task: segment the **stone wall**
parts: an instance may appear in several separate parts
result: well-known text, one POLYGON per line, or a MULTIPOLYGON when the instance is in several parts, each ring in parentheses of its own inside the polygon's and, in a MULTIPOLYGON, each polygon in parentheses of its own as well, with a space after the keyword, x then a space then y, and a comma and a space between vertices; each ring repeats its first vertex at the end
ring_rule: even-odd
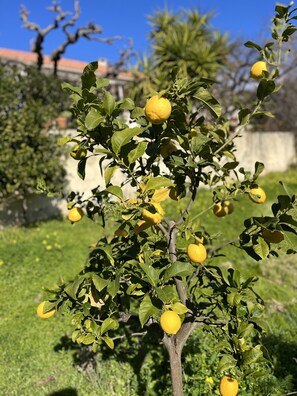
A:
MULTIPOLYGON (((276 171, 283 171, 287 170, 289 166, 296 163, 296 147, 295 142, 296 136, 294 132, 243 132, 241 137, 236 140, 236 156, 241 165, 247 170, 253 171, 255 161, 263 162, 265 166, 265 173, 276 171)), ((99 157, 92 157, 87 161, 86 172, 86 177, 84 181, 79 178, 76 170, 77 162, 70 157, 66 164, 68 183, 67 190, 70 191, 80 192, 85 191, 85 198, 92 191, 90 190, 98 185, 104 185, 104 178, 101 176, 99 168, 99 157)), ((27 216, 30 221, 56 216, 60 214, 64 216, 67 211, 65 201, 60 201, 38 195, 28 197, 28 211, 27 216)), ((23 223, 22 209, 21 203, 15 199, 8 202, 0 207, 0 228, 10 225, 17 225, 23 223)), ((118 170, 113 179, 114 184, 120 184, 123 179, 123 175, 118 170)), ((133 193, 127 185, 124 189, 125 196, 130 197, 133 193)), ((69 134, 74 131, 66 131, 69 134)))

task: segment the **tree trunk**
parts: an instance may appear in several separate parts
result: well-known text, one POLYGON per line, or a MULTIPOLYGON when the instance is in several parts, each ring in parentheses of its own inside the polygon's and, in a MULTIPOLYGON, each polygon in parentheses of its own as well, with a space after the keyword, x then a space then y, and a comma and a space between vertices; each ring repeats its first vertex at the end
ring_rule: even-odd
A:
POLYGON ((181 353, 181 348, 176 344, 176 340, 175 336, 173 336, 168 349, 170 364, 171 379, 172 389, 172 395, 175 396, 183 396, 183 385, 182 376, 181 353))

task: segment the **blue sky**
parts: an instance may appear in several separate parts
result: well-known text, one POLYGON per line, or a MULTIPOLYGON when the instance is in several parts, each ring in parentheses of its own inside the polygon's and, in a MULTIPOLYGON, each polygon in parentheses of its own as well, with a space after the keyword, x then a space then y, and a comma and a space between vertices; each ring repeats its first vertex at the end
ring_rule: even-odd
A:
MULTIPOLYGON (((196 8, 203 12, 214 11, 214 16, 211 22, 214 27, 225 33, 228 32, 231 38, 241 37, 245 40, 254 40, 259 42, 263 36, 268 36, 270 32, 269 28, 271 19, 274 14, 275 0, 108 0, 81 0, 81 16, 77 25, 83 25, 92 20, 104 28, 101 37, 107 37, 120 35, 124 37, 133 39, 135 49, 142 52, 148 50, 148 34, 150 29, 147 16, 153 14, 156 9, 163 9, 165 5, 171 10, 177 11, 183 8, 196 8)), ((0 47, 30 51, 30 40, 36 35, 23 27, 19 17, 21 4, 25 5, 30 12, 29 18, 45 27, 51 22, 52 13, 45 9, 52 4, 50 0, 0 0, 2 11, 0 15, 0 47)), ((118 42, 112 46, 105 44, 86 40, 82 38, 79 42, 68 48, 65 57, 89 62, 99 58, 107 58, 110 62, 115 62, 121 49, 126 47, 126 41, 118 42)), ((49 54, 63 39, 60 33, 52 32, 45 41, 45 53, 49 54)), ((64 10, 73 10, 73 0, 60 0, 59 3, 64 10)), ((288 4, 289 0, 282 3, 288 4)))

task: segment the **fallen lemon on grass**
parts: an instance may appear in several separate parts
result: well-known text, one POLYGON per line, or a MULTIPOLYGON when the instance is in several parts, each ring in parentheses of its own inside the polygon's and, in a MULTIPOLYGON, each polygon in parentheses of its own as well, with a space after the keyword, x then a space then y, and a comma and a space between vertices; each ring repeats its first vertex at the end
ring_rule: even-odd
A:
POLYGON ((271 230, 265 229, 262 231, 262 235, 264 239, 268 242, 277 244, 278 243, 282 242, 284 239, 284 235, 281 231, 277 230, 271 230))
POLYGON ((266 200, 266 194, 264 190, 260 187, 257 185, 253 185, 250 187, 249 194, 249 198, 254 202, 258 204, 264 203, 266 200))
POLYGON ((218 217, 223 217, 232 213, 233 213, 234 209, 233 203, 231 201, 227 200, 226 201, 222 201, 215 204, 213 209, 213 213, 218 217))
POLYGON ((201 264, 206 260, 207 256, 207 252, 205 246, 201 243, 196 243, 194 244, 189 244, 187 248, 187 254, 190 260, 195 263, 199 263, 201 264))
POLYGON ((57 309, 52 309, 44 313, 43 311, 44 309, 45 303, 47 303, 47 301, 42 301, 38 306, 36 312, 38 317, 43 319, 52 317, 55 314, 56 310, 57 309))
POLYGON ((250 76, 255 79, 259 79, 263 78, 263 72, 268 72, 268 70, 266 62, 262 61, 257 61, 259 62, 255 62, 251 68, 250 72, 250 76))
POLYGON ((239 386, 238 387, 238 382, 236 379, 236 378, 229 376, 223 376, 220 380, 219 388, 220 394, 222 396, 235 396, 238 394, 238 390, 239 386))
POLYGON ((162 330, 168 334, 176 334, 179 330, 181 326, 181 320, 179 316, 175 311, 167 310, 161 315, 160 319, 160 323, 162 330))
POLYGON ((68 214, 68 219, 73 223, 80 221, 84 215, 83 209, 74 207, 74 208, 71 209, 68 214))
POLYGON ((172 109, 170 101, 167 99, 156 95, 147 100, 145 107, 145 115, 148 121, 149 121, 153 124, 161 124, 167 120, 170 117, 172 109))

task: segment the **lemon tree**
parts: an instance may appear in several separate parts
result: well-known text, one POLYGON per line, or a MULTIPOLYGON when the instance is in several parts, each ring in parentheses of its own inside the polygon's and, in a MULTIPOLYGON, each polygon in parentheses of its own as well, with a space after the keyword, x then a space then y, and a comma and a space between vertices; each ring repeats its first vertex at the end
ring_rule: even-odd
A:
POLYGON ((264 72, 257 84, 254 107, 238 109, 239 129, 232 135, 228 120, 222 115, 220 103, 211 95, 212 82, 199 77, 178 79, 164 90, 151 96, 158 103, 162 100, 161 107, 140 108, 129 98, 118 101, 107 91, 108 80, 96 76, 97 62, 90 63, 81 75, 81 87, 64 84, 73 101, 73 113, 77 121, 77 136, 62 140, 76 145, 76 150, 87 150, 87 156, 80 158, 77 165, 78 175, 84 180, 89 157, 96 157, 105 181, 103 185, 94 186, 90 196, 71 194, 69 198, 69 208, 80 208, 88 218, 99 222, 103 236, 92 246, 88 259, 80 273, 70 282, 60 281, 55 289, 47 289, 49 296, 46 309, 66 313, 74 327, 72 341, 84 345, 90 345, 95 352, 104 343, 113 350, 126 335, 140 337, 147 334, 162 341, 168 352, 173 395, 181 396, 183 392, 181 359, 183 347, 193 331, 200 326, 214 335, 221 358, 217 368, 221 379, 220 393, 236 395, 241 377, 265 374, 269 363, 268 354, 260 341, 266 323, 261 318, 264 303, 253 287, 257 277, 245 279, 236 268, 227 268, 217 265, 216 257, 222 253, 226 245, 231 245, 257 260, 277 254, 277 248, 293 253, 296 239, 297 213, 295 197, 284 187, 284 193, 272 207, 270 216, 254 217, 245 220, 243 231, 236 240, 224 242, 207 231, 207 225, 199 226, 191 212, 193 204, 199 197, 199 188, 206 186, 213 192, 208 209, 212 213, 217 206, 228 215, 236 215, 236 198, 242 195, 253 205, 265 203, 265 193, 256 182, 264 167, 263 163, 256 162, 254 172, 245 172, 236 159, 234 141, 253 117, 260 114, 262 106, 270 95, 279 89, 276 80, 281 59, 280 44, 289 39, 294 30, 294 10, 290 6, 277 6, 273 33, 275 40, 262 47, 250 42, 269 66, 269 74, 264 72), (164 209, 166 200, 186 202, 183 209, 175 218, 168 218, 164 209), (275 245, 265 230, 279 230, 285 238, 275 245), (176 148, 163 155, 161 149, 170 142, 176 148), (123 111, 129 112, 133 127, 121 117, 123 111), (120 171, 125 177, 124 181, 116 183, 115 174, 120 171), (133 197, 127 196, 125 188, 128 184, 133 197))

